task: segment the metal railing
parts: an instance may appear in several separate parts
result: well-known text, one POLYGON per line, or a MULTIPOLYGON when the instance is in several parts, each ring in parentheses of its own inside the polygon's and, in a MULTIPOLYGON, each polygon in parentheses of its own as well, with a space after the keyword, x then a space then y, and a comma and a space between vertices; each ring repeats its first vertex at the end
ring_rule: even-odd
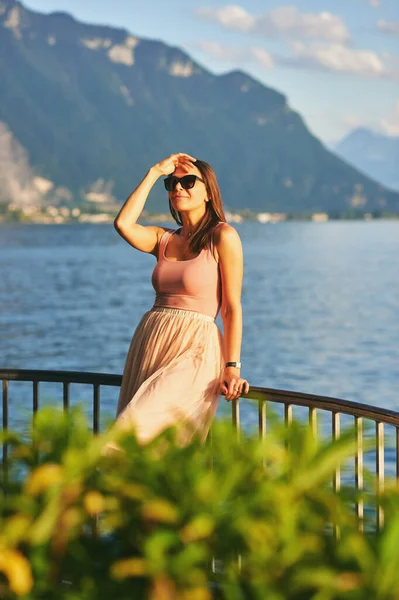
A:
MULTIPOLYGON (((258 412, 258 427, 260 437, 265 437, 267 428, 267 408, 270 403, 282 405, 284 409, 284 419, 287 426, 293 421, 293 407, 304 407, 308 409, 308 422, 315 436, 317 435, 319 410, 329 413, 331 420, 331 433, 333 439, 339 439, 341 427, 341 415, 350 415, 353 419, 357 441, 356 448, 354 476, 356 490, 362 491, 364 484, 364 421, 374 422, 375 440, 375 470, 377 481, 377 494, 383 492, 385 479, 385 426, 390 426, 394 449, 394 464, 395 476, 399 482, 399 412, 341 399, 296 392, 257 387, 251 387, 249 393, 243 396, 243 399, 257 402, 258 412)), ((60 383, 63 387, 63 409, 68 411, 70 404, 70 384, 87 384, 92 386, 93 404, 92 428, 94 433, 100 432, 100 392, 102 386, 120 387, 122 375, 68 371, 25 370, 3 369, 0 372, 2 383, 2 429, 9 429, 9 381, 32 382, 32 413, 38 410, 40 402, 40 382, 60 383)), ((238 435, 240 431, 240 399, 232 401, 232 424, 238 435)), ((377 504, 376 520, 377 530, 383 526, 384 518, 382 508, 377 504)), ((337 492, 341 486, 341 473, 338 467, 334 474, 333 486, 337 492)), ((359 523, 363 521, 364 511, 363 501, 359 501, 356 507, 359 523)), ((3 444, 3 464, 7 462, 7 444, 3 444)))

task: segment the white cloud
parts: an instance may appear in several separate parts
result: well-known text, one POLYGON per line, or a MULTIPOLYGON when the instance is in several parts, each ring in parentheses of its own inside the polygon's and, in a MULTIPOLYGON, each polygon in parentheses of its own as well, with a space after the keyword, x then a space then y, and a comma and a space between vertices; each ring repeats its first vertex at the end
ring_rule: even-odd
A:
POLYGON ((388 117, 376 118, 369 118, 357 115, 346 115, 340 118, 338 125, 341 129, 343 127, 345 131, 345 135, 354 129, 361 127, 366 128, 376 133, 381 133, 385 135, 399 137, 399 98, 396 102, 394 107, 388 117))
POLYGON ((385 60, 375 52, 369 50, 349 48, 341 44, 313 43, 306 45, 302 42, 292 42, 292 48, 295 58, 292 64, 319 68, 329 71, 345 73, 349 73, 354 75, 370 77, 382 77, 393 78, 397 75, 388 67, 388 55, 385 54, 385 60))
POLYGON ((192 48, 197 48, 212 58, 222 62, 227 62, 237 65, 250 62, 255 62, 263 69, 269 70, 277 66, 281 68, 310 69, 346 74, 359 77, 399 80, 399 58, 387 52, 378 53, 370 50, 352 48, 338 43, 291 41, 290 46, 292 53, 290 57, 274 54, 259 46, 244 47, 233 45, 226 45, 214 40, 203 40, 191 44, 192 48))
POLYGON ((270 69, 274 67, 274 60, 271 54, 264 49, 259 47, 252 47, 249 51, 250 56, 261 66, 266 69, 270 69))
POLYGON ((399 99, 397 99, 394 109, 389 117, 381 119, 381 128, 384 133, 391 136, 395 136, 399 137, 399 99))
POLYGON ((261 36, 293 36, 302 38, 321 39, 343 43, 349 41, 349 35, 346 25, 341 18, 326 11, 315 13, 300 12, 296 6, 292 5, 279 6, 262 15, 253 16, 240 6, 234 5, 230 5, 217 9, 205 7, 197 9, 197 15, 201 18, 219 23, 223 27, 261 36))
POLYGON ((346 42, 349 38, 349 34, 345 25, 341 18, 334 15, 326 11, 318 13, 301 13, 296 6, 282 6, 271 10, 267 15, 258 18, 255 28, 256 32, 265 35, 275 32, 292 36, 306 38, 321 39, 340 42, 346 42))
POLYGON ((254 46, 249 48, 245 48, 234 46, 223 45, 216 41, 205 40, 192 43, 191 46, 199 49, 209 56, 217 60, 224 62, 228 62, 237 65, 241 65, 246 62, 254 61, 260 65, 263 68, 268 70, 273 68, 275 63, 273 55, 263 48, 254 46))
POLYGON ((366 3, 370 5, 371 7, 376 8, 380 7, 381 5, 381 0, 359 0, 366 3))
POLYGON ((241 63, 245 57, 247 51, 237 46, 222 45, 219 41, 204 40, 189 44, 193 47, 199 49, 209 56, 217 60, 224 62, 241 63))
POLYGON ((364 128, 369 129, 373 131, 378 132, 378 124, 375 119, 370 118, 366 118, 362 116, 356 115, 346 115, 339 119, 340 125, 344 126, 346 133, 358 128, 364 128))
POLYGON ((392 21, 380 20, 377 22, 377 26, 379 30, 385 33, 392 34, 396 36, 399 36, 399 21, 392 21))
POLYGON ((246 10, 238 6, 230 5, 231 6, 226 6, 220 9, 216 9, 205 7, 201 7, 196 11, 198 16, 204 19, 218 22, 223 26, 229 29, 234 29, 244 31, 250 31, 253 27, 255 23, 255 17, 251 16, 246 10))
POLYGON ((217 41, 208 40, 195 42, 190 45, 200 50, 212 58, 222 62, 227 62, 237 65, 249 62, 255 62, 263 69, 269 70, 277 66, 282 67, 308 69, 314 69, 369 78, 379 78, 399 80, 399 58, 385 52, 380 54, 369 50, 349 48, 341 44, 331 44, 319 42, 304 43, 299 41, 295 41, 291 43, 292 56, 288 58, 270 53, 264 48, 257 46, 252 46, 247 48, 231 45, 224 45, 217 41))
POLYGON ((396 122, 394 122, 384 119, 382 119, 381 123, 381 127, 384 133, 387 135, 395 137, 399 137, 399 119, 397 116, 396 122))

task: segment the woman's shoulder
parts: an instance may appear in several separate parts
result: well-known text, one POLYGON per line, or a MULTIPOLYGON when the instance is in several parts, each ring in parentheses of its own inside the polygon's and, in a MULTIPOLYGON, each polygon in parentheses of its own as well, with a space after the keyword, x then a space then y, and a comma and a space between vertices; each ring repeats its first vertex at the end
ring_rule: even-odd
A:
POLYGON ((220 262, 221 256, 237 256, 242 252, 241 247, 241 240, 235 228, 225 222, 220 222, 214 227, 213 244, 215 251, 215 261, 220 262))
POLYGON ((234 242, 234 240, 239 240, 239 236, 236 229, 226 222, 220 221, 214 228, 214 244, 217 245, 221 243, 225 243, 234 242))
POLYGON ((157 226, 157 233, 158 241, 163 238, 166 233, 173 233, 178 230, 173 228, 162 226, 157 226))

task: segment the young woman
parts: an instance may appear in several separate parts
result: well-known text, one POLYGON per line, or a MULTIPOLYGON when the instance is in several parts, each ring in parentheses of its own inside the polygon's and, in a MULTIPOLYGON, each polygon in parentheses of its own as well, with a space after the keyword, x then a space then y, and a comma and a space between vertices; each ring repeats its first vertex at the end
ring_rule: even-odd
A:
POLYGON ((240 356, 242 329, 241 291, 243 271, 242 247, 237 231, 225 222, 221 196, 215 173, 209 164, 184 153, 178 153, 170 156, 151 167, 139 185, 125 202, 115 220, 115 228, 127 242, 140 251, 153 254, 158 260, 151 277, 156 296, 153 308, 144 314, 133 336, 125 364, 117 411, 116 425, 126 428, 134 428, 140 444, 149 441, 167 427, 175 425, 183 442, 187 444, 196 433, 205 442, 222 393, 228 402, 249 391, 248 382, 240 377, 240 356), (142 226, 137 223, 151 189, 160 176, 166 176, 164 183, 169 196, 169 206, 172 215, 181 228, 173 229, 157 226, 142 226), (214 321, 220 309, 223 323, 224 337, 214 321))

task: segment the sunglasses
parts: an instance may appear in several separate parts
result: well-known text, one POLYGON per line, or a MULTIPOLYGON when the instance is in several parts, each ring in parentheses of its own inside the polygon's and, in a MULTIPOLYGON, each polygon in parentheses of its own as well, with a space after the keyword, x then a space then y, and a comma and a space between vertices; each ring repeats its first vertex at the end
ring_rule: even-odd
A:
POLYGON ((165 189, 168 191, 174 191, 176 187, 179 181, 181 185, 185 190, 193 188, 195 184, 197 179, 200 181, 205 183, 203 179, 193 174, 189 174, 179 178, 175 176, 168 176, 164 181, 165 189))

